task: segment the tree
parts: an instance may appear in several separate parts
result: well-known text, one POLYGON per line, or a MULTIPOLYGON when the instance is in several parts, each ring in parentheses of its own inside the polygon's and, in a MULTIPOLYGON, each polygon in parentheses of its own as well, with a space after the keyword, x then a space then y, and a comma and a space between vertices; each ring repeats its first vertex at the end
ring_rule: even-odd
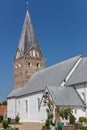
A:
POLYGON ((8 120, 3 120, 2 123, 4 129, 5 127, 5 130, 8 126, 8 120))
POLYGON ((74 124, 76 119, 74 116, 74 115, 71 114, 69 118, 69 122, 70 124, 74 124))
POLYGON ((19 123, 20 117, 17 115, 15 119, 16 123, 19 123))
POLYGON ((82 125, 82 122, 86 122, 85 123, 87 122, 87 118, 82 116, 83 117, 79 117, 79 123, 80 121, 82 125))
POLYGON ((61 109, 60 113, 60 117, 63 117, 61 118, 66 120, 69 119, 69 116, 72 115, 73 112, 71 108, 64 108, 62 109, 61 109))
POLYGON ((3 101, 2 104, 3 105, 7 105, 7 101, 3 101))
POLYGON ((55 125, 57 128, 57 124, 59 120, 60 116, 60 108, 57 106, 55 110, 55 125))

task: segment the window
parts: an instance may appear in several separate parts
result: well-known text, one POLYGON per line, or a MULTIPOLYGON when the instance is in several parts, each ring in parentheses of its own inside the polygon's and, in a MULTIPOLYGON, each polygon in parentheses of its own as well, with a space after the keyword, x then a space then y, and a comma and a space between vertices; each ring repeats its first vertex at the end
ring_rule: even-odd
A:
POLYGON ((32 51, 30 51, 30 56, 32 56, 32 51))
POLYGON ((36 52, 36 57, 39 57, 39 54, 40 53, 36 52))
POLYGON ((40 68, 40 63, 37 63, 37 68, 40 68))
POLYGON ((38 111, 40 111, 40 98, 37 98, 38 102, 38 111))
POLYGON ((77 114, 77 109, 75 109, 75 114, 77 114))
POLYGON ((86 93, 82 92, 82 97, 85 103, 85 94, 86 93))
POLYGON ((20 101, 18 101, 18 107, 20 107, 20 101))
POLYGON ((33 50, 33 57, 35 57, 35 50, 33 50))
POLYGON ((27 100, 25 101, 26 113, 28 112, 28 101, 27 100))
POLYGON ((18 68, 16 64, 15 67, 16 70, 18 68))
POLYGON ((32 67, 32 63, 30 61, 28 64, 29 67, 32 67))
POLYGON ((19 64, 19 69, 21 66, 21 64, 19 64))

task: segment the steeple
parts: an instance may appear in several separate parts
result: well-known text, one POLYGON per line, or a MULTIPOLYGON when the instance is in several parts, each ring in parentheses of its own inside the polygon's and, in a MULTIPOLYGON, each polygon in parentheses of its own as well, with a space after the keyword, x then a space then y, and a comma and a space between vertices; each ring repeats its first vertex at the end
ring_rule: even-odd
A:
POLYGON ((28 0, 26 0, 26 10, 28 10, 29 3, 28 0))
POLYGON ((25 84, 29 79, 32 75, 34 73, 37 71, 38 71, 44 68, 44 63, 45 65, 44 59, 42 55, 38 40, 35 33, 31 20, 28 9, 28 5, 26 5, 26 14, 22 30, 21 35, 18 46, 16 53, 16 55, 14 61, 14 89, 20 88, 24 86, 25 84))
POLYGON ((17 50, 16 57, 15 58, 17 59, 23 57, 27 56, 25 55, 30 55, 30 51, 33 47, 36 51, 37 49, 37 51, 40 55, 41 56, 42 56, 41 49, 40 49, 38 41, 33 27, 29 13, 29 11, 27 10, 25 19, 22 31, 19 43, 17 50))

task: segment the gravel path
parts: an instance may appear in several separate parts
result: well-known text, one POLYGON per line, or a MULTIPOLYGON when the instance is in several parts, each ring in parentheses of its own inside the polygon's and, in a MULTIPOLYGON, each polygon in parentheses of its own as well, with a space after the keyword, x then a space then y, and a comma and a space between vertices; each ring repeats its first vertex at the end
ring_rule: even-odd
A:
POLYGON ((15 126, 19 128, 19 130, 41 130, 42 126, 42 124, 40 123, 21 123, 18 125, 15 126))

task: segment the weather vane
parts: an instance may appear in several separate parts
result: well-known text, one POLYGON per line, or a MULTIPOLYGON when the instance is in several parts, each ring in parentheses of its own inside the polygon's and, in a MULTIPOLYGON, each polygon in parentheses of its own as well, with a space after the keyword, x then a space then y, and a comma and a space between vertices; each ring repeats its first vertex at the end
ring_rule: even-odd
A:
POLYGON ((28 0, 26 0, 26 10, 28 10, 29 4, 28 0))

